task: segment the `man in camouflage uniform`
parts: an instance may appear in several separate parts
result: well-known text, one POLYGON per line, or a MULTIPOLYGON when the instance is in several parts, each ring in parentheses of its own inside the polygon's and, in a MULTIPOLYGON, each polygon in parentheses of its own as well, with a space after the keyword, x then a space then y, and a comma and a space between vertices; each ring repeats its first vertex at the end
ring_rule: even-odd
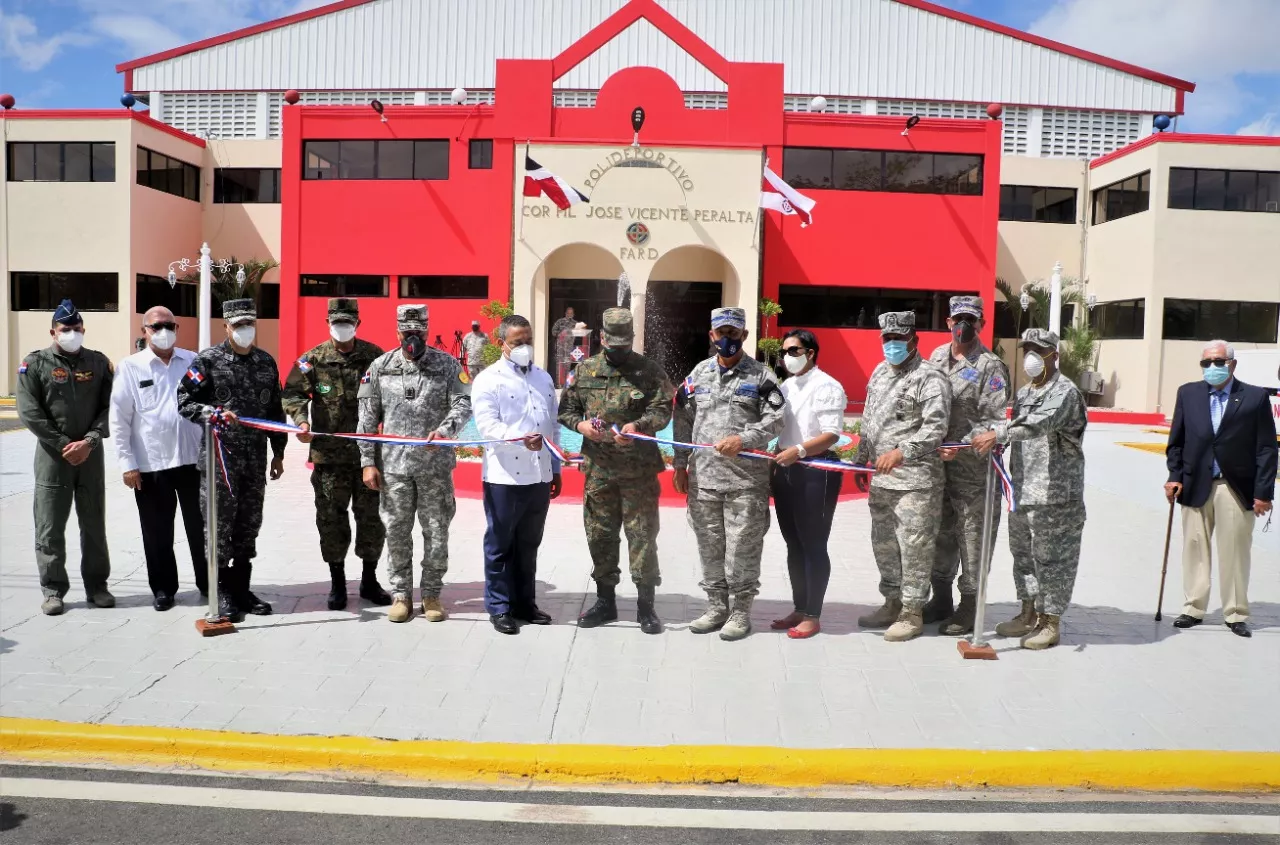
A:
POLYGON ((951 390, 946 374, 919 355, 914 312, 887 312, 878 316, 886 360, 875 368, 868 385, 856 462, 875 465, 868 501, 872 523, 872 545, 880 575, 879 589, 886 601, 880 609, 857 620, 862 628, 886 628, 884 640, 892 642, 908 641, 923 632, 922 610, 928 596, 928 583, 934 557, 944 485, 944 471, 938 449, 946 434, 950 412, 951 390))
POLYGON ((112 365, 104 354, 82 347, 84 327, 81 315, 69 298, 62 301, 52 317, 51 346, 28 354, 18 369, 17 406, 20 421, 38 438, 34 458, 34 487, 35 550, 40 583, 44 598, 40 609, 48 616, 64 613, 63 599, 70 588, 66 567, 65 529, 74 501, 81 538, 81 577, 89 603, 100 608, 114 607, 116 601, 107 588, 110 566, 105 526, 104 460, 102 442, 109 434, 108 422, 113 380, 112 365))
POLYGON ((359 596, 376 605, 389 605, 392 599, 377 582, 376 571, 386 534, 378 512, 380 495, 363 484, 359 447, 355 441, 330 437, 314 438, 311 432, 355 432, 358 422, 358 394, 361 378, 375 359, 384 352, 379 346, 354 336, 360 321, 356 299, 337 298, 329 300, 327 317, 331 338, 298 357, 286 381, 283 397, 285 411, 306 433, 298 435, 299 441, 310 444, 309 460, 313 465, 311 481, 315 496, 316 520, 322 557, 327 562, 331 576, 331 589, 326 603, 330 610, 344 609, 348 602, 345 562, 352 538, 348 507, 355 517, 355 549, 363 564, 359 596))
POLYGON ((585 478, 583 516, 597 590, 597 603, 579 618, 578 627, 591 628, 617 620, 615 589, 620 580, 619 550, 620 534, 625 526, 630 559, 630 573, 638 591, 637 618, 644 633, 659 634, 663 628, 654 608, 656 586, 661 585, 656 540, 659 529, 659 476, 666 466, 657 444, 612 434, 610 429, 616 424, 624 434, 654 435, 670 422, 672 386, 658 364, 631 349, 634 339, 633 315, 628 308, 609 308, 603 313, 602 352, 580 363, 562 393, 559 408, 559 424, 582 434, 585 478))
MULTIPOLYGON (((287 435, 236 425, 239 416, 285 422, 277 365, 272 355, 256 346, 256 305, 251 299, 236 299, 222 304, 227 340, 198 353, 178 389, 178 413, 201 426, 220 408, 228 425, 221 433, 223 464, 231 489, 220 476, 217 480, 217 540, 219 612, 234 622, 242 621, 245 612, 268 616, 273 608, 251 592, 252 559, 256 556, 256 540, 261 528, 265 495, 267 444, 271 445, 270 479, 277 480, 282 474, 287 435)), ((201 478, 201 509, 207 508, 208 477, 201 478)), ((208 445, 202 442, 200 466, 203 475, 205 467, 204 452, 208 445)))
POLYGON ((998 422, 991 431, 974 437, 973 444, 984 455, 996 444, 1009 446, 1009 471, 1017 507, 1009 514, 1009 538, 1016 592, 1022 604, 1020 615, 996 627, 1001 636, 1020 636, 1022 647, 1037 651, 1059 644, 1061 617, 1069 606, 1077 573, 1085 518, 1083 436, 1087 423, 1086 406, 1079 388, 1057 370, 1059 337, 1051 331, 1033 328, 1025 331, 1019 346, 1025 350, 1024 369, 1033 380, 1018 391, 1011 420, 998 422))
POLYGON ((674 420, 675 441, 714 444, 714 450, 676 448, 674 462, 676 491, 688 494, 688 522, 696 537, 703 573, 701 585, 708 595, 708 610, 689 626, 695 634, 719 630, 722 640, 739 640, 751 633, 750 610, 758 590, 763 539, 770 525, 769 496, 771 461, 737 457, 742 450, 764 450, 782 429, 784 399, 774 374, 762 364, 742 354, 747 334, 744 309, 731 307, 712 310, 710 338, 717 355, 697 365, 677 390, 674 420))
MULTIPOLYGON (((940 453, 944 463, 946 481, 932 577, 933 597, 923 611, 924 623, 941 622, 939 630, 943 635, 960 636, 973 631, 980 566, 987 460, 970 449, 943 449, 940 453), (952 616, 952 585, 960 571, 960 606, 952 616)), ((952 398, 946 442, 964 442, 1004 420, 1010 394, 1008 372, 1001 359, 984 346, 979 335, 984 326, 982 298, 974 296, 952 296, 948 324, 954 340, 937 348, 929 359, 949 376, 952 398)), ((992 537, 999 528, 999 501, 993 503, 992 537)))
POLYGON ((488 338, 480 329, 480 321, 472 320, 471 330, 463 339, 462 344, 468 375, 473 382, 475 378, 484 368, 483 357, 483 351, 488 342, 488 338))
MULTIPOLYGON (((447 618, 439 599, 448 563, 448 530, 456 509, 452 473, 457 461, 452 447, 395 445, 361 441, 359 447, 365 485, 381 492, 380 511, 387 533, 388 572, 394 599, 387 618, 393 622, 407 622, 412 616, 412 531, 416 514, 422 530, 424 550, 421 566, 422 611, 429 622, 447 618)), ((424 303, 397 307, 398 348, 377 357, 363 378, 359 393, 359 431, 428 439, 456 437, 471 416, 470 382, 455 356, 427 346, 428 308, 424 303)))

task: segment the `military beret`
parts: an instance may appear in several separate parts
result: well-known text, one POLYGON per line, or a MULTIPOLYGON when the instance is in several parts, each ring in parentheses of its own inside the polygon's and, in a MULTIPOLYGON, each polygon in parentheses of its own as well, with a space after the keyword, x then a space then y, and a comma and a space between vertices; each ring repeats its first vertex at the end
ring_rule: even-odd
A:
POLYGON ((1046 329, 1038 328, 1030 328, 1025 330, 1018 344, 1019 347, 1033 346, 1057 351, 1060 341, 1058 335, 1046 329))
POLYGON ((426 331, 428 318, 428 306, 424 304, 407 304, 397 306, 397 330, 402 331, 426 331))
POLYGON ((55 311, 53 317, 53 321, 65 325, 75 325, 83 323, 83 318, 70 298, 62 300, 55 311))
POLYGON ((242 322, 257 321, 256 306, 253 299, 231 299, 223 302, 223 319, 234 325, 242 322))
POLYGON ((746 317, 744 309, 736 307, 722 307, 712 310, 711 315, 711 326, 713 330, 725 326, 735 327, 742 330, 746 330, 746 317))
POLYGON ((330 298, 328 302, 328 318, 329 322, 338 321, 357 321, 359 317, 358 300, 351 298, 330 298))
POLYGON ((602 319, 603 327, 603 342, 607 345, 612 347, 632 345, 634 339, 634 326, 632 312, 626 308, 609 308, 604 311, 602 319))
POLYGON ((902 311, 900 312, 886 312, 879 315, 878 319, 882 336, 887 334, 900 335, 912 334, 915 330, 916 319, 914 311, 902 311))
POLYGON ((952 296, 949 301, 950 311, 950 316, 955 317, 961 314, 968 314, 981 319, 984 315, 983 311, 984 307, 983 301, 980 297, 967 295, 952 296))

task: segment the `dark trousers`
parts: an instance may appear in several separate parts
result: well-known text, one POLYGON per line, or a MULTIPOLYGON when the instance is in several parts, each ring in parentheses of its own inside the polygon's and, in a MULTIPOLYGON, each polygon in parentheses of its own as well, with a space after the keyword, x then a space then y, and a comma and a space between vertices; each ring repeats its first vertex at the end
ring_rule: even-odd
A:
POLYGON ((792 466, 775 468, 772 479, 772 490, 779 527, 787 546, 787 559, 795 610, 803 615, 815 618, 820 617, 831 571, 831 565, 827 547, 838 497, 842 484, 841 474, 793 464, 792 466))
POLYGON ((201 473, 193 464, 155 472, 141 473, 141 489, 134 491, 139 514, 150 589, 153 594, 175 595, 179 588, 179 577, 174 547, 174 524, 176 512, 180 508, 192 561, 196 585, 203 594, 208 591, 208 569, 204 554, 205 545, 203 513, 200 502, 201 473))
POLYGON ((520 615, 531 613, 535 606, 535 589, 537 554, 542 539, 550 502, 550 483, 517 486, 485 483, 483 487, 483 500, 487 523, 483 544, 485 560, 485 605, 487 613, 494 615, 509 613, 520 615))

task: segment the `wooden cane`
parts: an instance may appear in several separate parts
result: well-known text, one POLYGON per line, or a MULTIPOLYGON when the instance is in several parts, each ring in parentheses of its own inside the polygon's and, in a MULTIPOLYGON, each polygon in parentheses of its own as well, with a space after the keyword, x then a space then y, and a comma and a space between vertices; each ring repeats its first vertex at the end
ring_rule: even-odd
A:
POLYGON ((1167 573, 1171 536, 1173 518, 1175 505, 1175 501, 1170 501, 1165 543, 1157 609, 1155 616, 1157 622, 1162 620, 1162 610, 1163 596, 1167 573))

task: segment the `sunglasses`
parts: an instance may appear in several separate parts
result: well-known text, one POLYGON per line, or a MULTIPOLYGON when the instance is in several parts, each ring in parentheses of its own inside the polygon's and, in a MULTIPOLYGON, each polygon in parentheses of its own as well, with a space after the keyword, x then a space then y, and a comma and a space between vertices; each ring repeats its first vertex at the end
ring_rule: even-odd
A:
POLYGON ((173 331, 177 329, 178 325, 176 322, 169 322, 157 322, 145 325, 144 328, 148 328, 154 331, 167 330, 173 331))
POLYGON ((1203 368, 1207 368, 1212 365, 1219 366, 1225 366, 1233 359, 1219 358, 1213 358, 1211 359, 1203 359, 1199 362, 1202 369, 1203 368))
POLYGON ((786 355, 792 357, 800 357, 806 354, 807 350, 804 346, 794 346, 785 348, 781 351, 786 355))

